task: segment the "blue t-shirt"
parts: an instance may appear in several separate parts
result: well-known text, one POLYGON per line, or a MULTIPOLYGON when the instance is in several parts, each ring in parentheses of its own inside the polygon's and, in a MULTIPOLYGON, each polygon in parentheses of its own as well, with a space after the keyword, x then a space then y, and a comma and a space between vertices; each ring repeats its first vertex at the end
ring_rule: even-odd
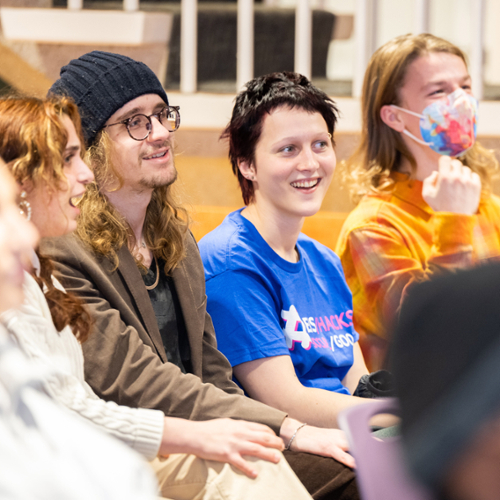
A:
POLYGON ((252 223, 242 216, 239 210, 228 215, 221 225, 202 239, 199 246, 204 265, 208 300, 207 309, 213 320, 219 348, 233 366, 257 359, 290 354, 298 378, 304 386, 351 394, 341 383, 353 363, 353 345, 359 338, 352 325, 352 295, 346 283, 339 259, 331 250, 301 233, 296 246, 300 256, 299 262, 291 263, 280 257, 265 241, 252 223))

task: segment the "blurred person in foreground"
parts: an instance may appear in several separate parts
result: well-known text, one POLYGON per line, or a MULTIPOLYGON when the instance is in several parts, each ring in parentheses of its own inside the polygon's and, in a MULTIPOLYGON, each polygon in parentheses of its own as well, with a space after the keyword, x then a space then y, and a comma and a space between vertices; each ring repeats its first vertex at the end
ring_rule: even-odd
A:
POLYGON ((406 461, 417 479, 426 486, 441 500, 495 500, 500 498, 500 320, 500 264, 495 263, 441 277, 413 288, 403 306, 399 325, 396 329, 390 359, 401 407, 401 432, 406 461))
MULTIPOLYGON (((24 274, 24 304, 1 314, 0 319, 28 357, 46 370, 45 389, 59 403, 109 434, 113 435, 150 460, 157 473, 162 494, 173 499, 247 499, 259 494, 285 499, 310 497, 284 461, 278 464, 282 442, 271 430, 260 424, 222 419, 203 422, 167 417, 159 410, 126 407, 99 399, 84 380, 84 363, 81 345, 92 335, 92 321, 81 300, 66 292, 52 276, 52 262, 41 254, 33 252, 34 272, 24 274), (241 462, 236 459, 239 453, 252 455, 258 442, 262 442, 262 448, 256 451, 272 462, 247 458, 241 462), (231 460, 250 477, 235 470, 227 462, 231 460)), ((87 184, 93 180, 93 175, 82 159, 80 118, 75 104, 67 98, 40 99, 11 97, 0 100, 0 155, 6 160, 19 186, 21 211, 31 220, 42 237, 62 236, 76 229, 76 219, 80 212, 78 205, 87 184)), ((98 447, 93 453, 101 453, 98 447)))
MULTIPOLYGON (((46 389, 46 379, 52 375, 50 367, 38 365, 25 357, 12 336, 0 325, 0 497, 6 500, 51 499, 148 500, 155 498, 156 487, 152 473, 138 456, 121 443, 103 433, 62 408, 51 398, 46 389)), ((12 308, 21 307, 25 297, 23 284, 34 247, 38 240, 38 233, 31 223, 27 222, 19 213, 19 190, 4 164, 0 160, 0 313, 12 308)))
MULTIPOLYGON (((80 205, 81 213, 75 235, 45 240, 42 250, 54 258, 57 276, 65 288, 83 299, 94 321, 94 332, 83 346, 86 380, 101 398, 130 406, 162 410, 167 416, 198 420, 226 417, 268 425, 286 446, 285 457, 313 498, 342 500, 358 497, 352 458, 346 451, 346 439, 341 431, 310 426, 301 439, 294 439, 303 423, 278 410, 246 397, 232 379, 231 365, 217 349, 212 321, 206 311, 205 283, 202 262, 183 210, 176 199, 173 190, 177 174, 174 163, 173 137, 180 124, 180 110, 171 104, 156 75, 144 64, 118 54, 95 51, 69 62, 49 92, 71 96, 80 110, 89 160, 96 182, 89 185, 80 205)), ((257 439, 251 450, 258 457, 267 458, 266 440, 257 439)), ((255 469, 242 457, 243 451, 228 458, 231 463, 235 460, 250 473, 255 469)))
POLYGON ((386 43, 373 54, 365 74, 362 97, 362 129, 359 147, 345 164, 344 179, 349 185, 353 198, 360 203, 347 217, 337 243, 336 252, 340 256, 348 284, 353 294, 354 325, 360 336, 360 343, 370 370, 383 366, 389 338, 388 332, 407 291, 414 283, 424 281, 437 274, 453 271, 500 256, 500 199, 490 193, 491 174, 497 169, 496 156, 476 142, 477 112, 478 104, 472 93, 471 82, 464 53, 450 42, 429 34, 400 36, 386 43))

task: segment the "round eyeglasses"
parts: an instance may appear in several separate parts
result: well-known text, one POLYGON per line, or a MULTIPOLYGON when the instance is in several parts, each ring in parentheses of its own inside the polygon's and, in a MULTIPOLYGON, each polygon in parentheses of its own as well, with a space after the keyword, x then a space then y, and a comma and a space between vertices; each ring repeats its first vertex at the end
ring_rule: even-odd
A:
POLYGON ((151 117, 155 117, 170 133, 176 131, 180 125, 180 106, 167 106, 160 111, 152 114, 148 116, 143 114, 137 114, 131 117, 116 123, 105 125, 104 128, 120 124, 124 124, 128 131, 130 137, 135 140, 140 141, 147 139, 151 133, 152 127, 151 117))

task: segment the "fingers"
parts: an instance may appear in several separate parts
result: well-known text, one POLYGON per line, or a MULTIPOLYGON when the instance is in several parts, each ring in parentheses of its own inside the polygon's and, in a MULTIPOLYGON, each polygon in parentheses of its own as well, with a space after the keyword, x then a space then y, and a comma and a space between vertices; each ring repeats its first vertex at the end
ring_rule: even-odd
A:
POLYGON ((437 182, 439 178, 439 173, 436 171, 435 170, 426 180, 425 178, 425 182, 427 182, 432 185, 435 186, 437 185, 437 182))
POLYGON ((264 433, 271 436, 276 436, 275 432, 269 427, 265 425, 257 423, 252 422, 240 421, 234 421, 233 419, 233 422, 242 423, 244 423, 247 428, 254 431, 264 433))
POLYGON ((261 434, 253 436, 250 440, 254 442, 264 446, 282 451, 284 448, 283 440, 277 436, 273 433, 269 434, 270 433, 264 433, 266 434, 261 434))
POLYGON ((349 445, 347 440, 344 435, 342 438, 337 438, 334 446, 331 447, 331 456, 338 461, 351 468, 355 468, 355 461, 353 456, 348 453, 349 445))
MULTIPOLYGON (((439 162, 438 173, 438 177, 440 177, 452 179, 465 181, 471 178, 472 170, 471 172, 470 168, 464 165, 457 159, 453 159, 446 156, 442 156, 439 162)), ((438 172, 433 172, 434 174, 438 172)))
POLYGON ((250 463, 245 460, 242 456, 236 454, 230 457, 227 461, 229 463, 239 470, 247 476, 252 479, 256 478, 258 474, 256 468, 250 463))
POLYGON ((481 179, 479 175, 477 173, 473 172, 471 172, 471 181, 474 186, 480 191, 481 191, 482 187, 481 179))
POLYGON ((244 443, 240 448, 239 446, 238 453, 241 455, 246 455, 251 456, 265 460, 274 463, 278 463, 281 458, 281 454, 274 449, 263 446, 253 443, 244 443))
POLYGON ((342 431, 339 432, 342 432, 341 437, 337 437, 336 441, 335 442, 336 447, 344 451, 348 451, 349 447, 349 444, 347 439, 342 431))
MULTIPOLYGON (((213 422, 213 427, 217 426, 217 436, 214 428, 211 436, 215 441, 213 451, 217 454, 223 455, 222 460, 232 463, 236 460, 239 468, 244 467, 244 463, 235 457, 244 455, 253 456, 271 462, 276 463, 280 460, 281 456, 280 452, 283 448, 283 441, 268 427, 264 425, 255 423, 228 419, 218 419, 213 422)), ((248 468, 243 471, 248 474, 248 468)))
POLYGON ((457 166, 457 170, 460 169, 458 174, 462 179, 465 182, 471 182, 473 172, 471 171, 469 167, 464 166, 460 164, 460 167, 457 166))
POLYGON ((439 180, 439 174, 436 170, 432 174, 423 181, 423 193, 428 195, 428 196, 432 195, 436 192, 438 180, 439 180))
POLYGON ((243 440, 259 444, 260 445, 282 451, 284 447, 283 440, 274 433, 274 431, 267 426, 256 423, 232 420, 228 420, 226 430, 231 430, 243 440))
POLYGON ((458 159, 454 159, 450 157, 446 156, 442 156, 439 161, 438 167, 438 171, 430 175, 437 174, 437 178, 444 178, 457 181, 465 181, 470 179, 471 172, 470 168, 463 165, 458 159))
POLYGON ((339 462, 351 468, 355 468, 356 464, 353 456, 339 448, 334 448, 332 451, 332 458, 333 458, 339 462))
POLYGON ((438 170, 434 172, 423 181, 422 196, 427 203, 435 212, 448 212, 460 214, 471 215, 475 214, 478 208, 481 191, 481 181, 479 176, 475 173, 471 171, 469 167, 463 165, 459 160, 444 156, 439 159, 438 170))
POLYGON ((242 446, 238 451, 228 455, 224 461, 226 461, 242 472, 250 478, 255 478, 258 474, 257 470, 254 465, 243 458, 244 455, 255 457, 275 464, 279 462, 281 458, 281 454, 272 449, 252 443, 248 443, 242 446))
POLYGON ((459 180, 466 181, 470 179, 472 172, 469 167, 465 166, 458 160, 455 159, 450 162, 450 176, 455 178, 459 180))
POLYGON ((452 158, 448 156, 442 156, 439 158, 438 165, 438 172, 443 175, 445 175, 450 171, 451 167, 452 158))

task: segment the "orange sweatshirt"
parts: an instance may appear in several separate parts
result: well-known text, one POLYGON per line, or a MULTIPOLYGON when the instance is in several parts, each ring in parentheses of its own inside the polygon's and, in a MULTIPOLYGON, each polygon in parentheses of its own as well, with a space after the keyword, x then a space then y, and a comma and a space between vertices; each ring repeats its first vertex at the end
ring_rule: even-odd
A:
POLYGON ((379 368, 387 343, 387 334, 391 322, 396 316, 407 288, 413 283, 429 279, 432 275, 469 266, 476 262, 500 257, 500 197, 483 193, 477 214, 470 216, 444 212, 434 212, 422 198, 422 182, 408 179, 406 175, 395 173, 395 188, 389 193, 365 196, 347 218, 340 234, 336 249, 343 266, 347 282, 353 294, 354 325, 361 337, 361 344, 372 369, 379 368))

